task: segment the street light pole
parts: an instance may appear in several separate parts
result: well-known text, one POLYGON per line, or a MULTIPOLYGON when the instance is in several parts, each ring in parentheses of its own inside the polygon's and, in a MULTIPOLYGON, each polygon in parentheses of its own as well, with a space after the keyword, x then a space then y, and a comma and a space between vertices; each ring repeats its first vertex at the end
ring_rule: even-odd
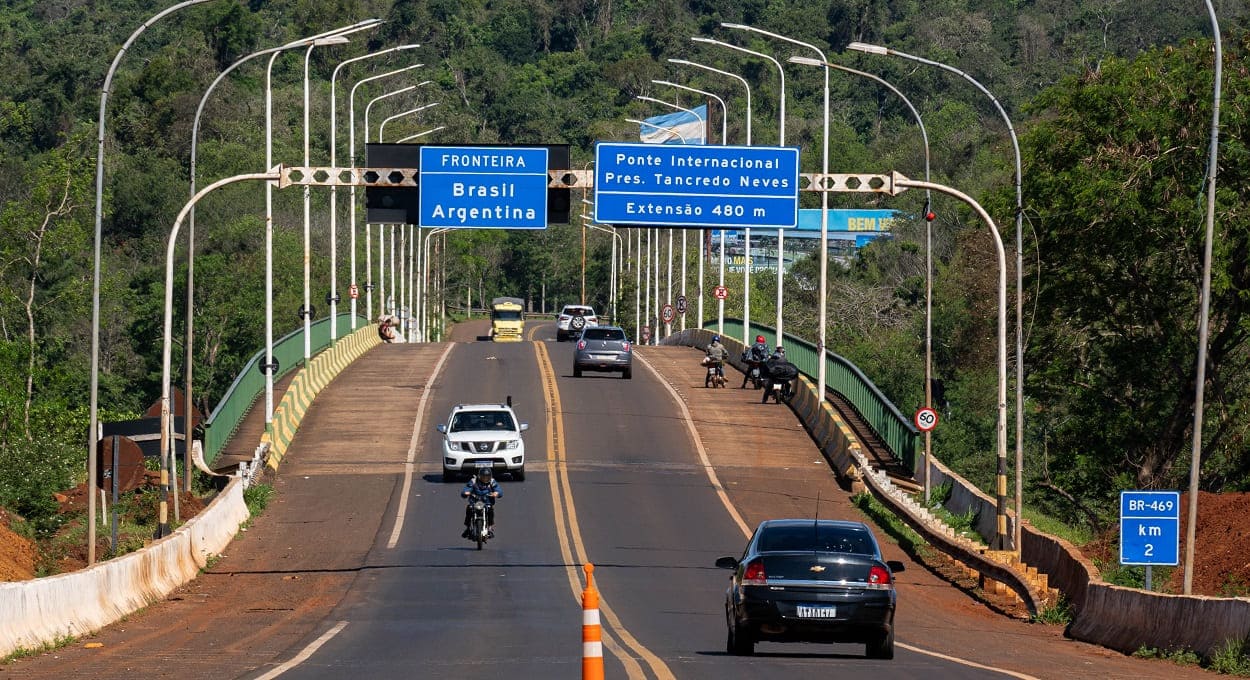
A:
MULTIPOLYGON (((930 191, 926 189, 925 211, 926 229, 926 302, 925 325, 925 406, 932 409, 932 220, 930 191)), ((922 119, 917 110, 906 96, 889 82, 873 74, 832 63, 806 57, 792 56, 789 61, 797 64, 817 66, 823 66, 867 78, 881 84, 899 97, 911 112, 918 125, 923 140, 925 157, 925 182, 930 181, 930 150, 927 132, 922 119)), ((926 503, 930 500, 929 467, 931 459, 931 430, 926 430, 924 434, 925 441, 924 464, 922 468, 924 497, 926 503)))
POLYGON ((1016 234, 1016 401, 1015 511, 1017 518, 1013 540, 1016 552, 1020 550, 1022 508, 1023 424, 1023 370, 1022 295, 1022 222, 1023 218, 1021 157, 1017 137, 1010 119, 997 99, 983 85, 966 73, 952 66, 881 46, 859 42, 848 43, 847 49, 873 54, 895 56, 940 68, 963 78, 988 97, 1006 124, 1014 152, 1016 205, 1015 212, 1016 234))
MULTIPOLYGON (((98 417, 98 399, 100 303, 103 200, 105 126, 107 103, 113 77, 123 56, 143 31, 164 17, 183 8, 203 3, 210 0, 186 0, 162 11, 151 17, 132 33, 116 54, 106 74, 102 88, 98 119, 95 195, 92 314, 92 334, 91 345, 89 425, 87 452, 89 485, 93 484, 98 474, 97 449, 100 427, 98 417)), ((95 563, 95 493, 88 493, 88 509, 87 564, 95 563)), ((166 485, 169 481, 162 479, 162 485, 166 485)))
MULTIPOLYGON (((694 37, 691 41, 724 47, 770 61, 777 68, 780 84, 779 109, 779 146, 785 146, 786 95, 784 70, 779 61, 772 56, 722 41, 703 37, 694 37)), ((778 228, 777 233, 778 251, 777 255, 776 312, 776 345, 782 345, 783 329, 784 271, 784 229, 778 228)), ((751 145, 749 127, 748 125, 748 146, 751 145)), ((826 104, 828 99, 826 86, 826 104)), ((828 129, 826 125, 826 142, 828 129)), ((748 110, 748 120, 751 115, 748 110)), ((824 259, 822 256, 822 267, 824 259)), ((824 244, 822 239, 822 249, 824 244)))
MULTIPOLYGON (((722 145, 727 145, 727 107, 724 99, 711 92, 683 85, 669 81, 652 79, 652 83, 669 86, 715 99, 722 106, 722 145)), ((750 228, 745 229, 747 245, 747 257, 748 263, 744 270, 744 316, 745 332, 749 332, 750 286, 749 287, 750 275, 749 256, 750 228)), ((681 295, 685 297, 685 282, 687 277, 686 260, 686 230, 682 230, 682 286, 681 295)), ((749 88, 748 91, 748 147, 750 144, 750 127, 749 88)), ((682 316, 682 330, 685 330, 685 312, 682 316)))
MULTIPOLYGON (((416 64, 362 79, 352 86, 349 96, 349 165, 355 167, 356 154, 355 133, 355 114, 354 99, 357 89, 366 83, 424 66, 421 64, 416 64)), ((350 200, 349 219, 351 226, 351 281, 352 285, 357 285, 356 236, 356 188, 354 184, 350 187, 349 202, 350 200)), ((366 304, 367 318, 372 319, 372 286, 370 228, 366 222, 366 241, 365 245, 366 259, 366 304)), ((352 298, 352 308, 353 330, 355 329, 356 309, 356 299, 352 298)), ((366 124, 365 134, 367 143, 369 130, 366 124)))
MULTIPOLYGON (((821 235, 820 240, 820 292, 818 366, 818 394, 822 403, 826 400, 827 306, 827 292, 828 193, 822 191, 821 235)), ((824 68, 823 104, 824 112, 823 131, 822 172, 826 177, 829 173, 829 69, 824 68)), ((823 63, 828 63, 828 59, 820 49, 811 44, 782 35, 743 24, 721 23, 722 27, 752 32, 777 39, 812 50, 817 54, 823 63)), ((780 247, 783 230, 778 229, 779 251, 778 274, 778 317, 779 321, 782 302, 780 296, 784 263, 781 258, 780 247)), ((782 330, 779 322, 777 332, 778 345, 782 343, 782 330)))
MULTIPOLYGON (((746 92, 746 146, 752 146, 752 96, 750 87, 746 79, 737 74, 712 67, 701 63, 688 60, 669 58, 668 62, 676 64, 690 66, 736 79, 742 84, 746 92)), ((698 305, 699 325, 702 326, 703 300, 703 267, 705 255, 704 250, 706 239, 706 230, 700 230, 699 261, 699 300, 698 305)), ((781 316, 780 303, 777 312, 778 329, 780 330, 781 316)), ((685 317, 683 313, 683 331, 685 328, 685 317)), ((784 129, 784 120, 781 124, 784 129)), ((782 86, 784 92, 784 80, 782 86)))
POLYGON ((1218 153, 1218 139, 1222 70, 1222 44, 1218 21, 1210 0, 1205 1, 1212 27, 1214 40, 1214 75, 1212 129, 1209 149, 1206 217, 1202 285, 1199 324, 1199 340, 1195 389, 1195 402, 1188 501, 1188 511, 1186 533, 1185 565, 1183 589, 1185 595, 1191 594, 1192 584, 1202 442, 1202 430, 1204 409, 1205 371, 1207 351, 1214 224, 1215 195, 1218 153))
MULTIPOLYGON (((895 186, 929 189, 955 197, 970 205, 989 226, 995 242, 999 268, 998 303, 998 377, 997 452, 998 463, 997 478, 997 522, 995 543, 993 547, 999 550, 1007 550, 1010 537, 1007 531, 1007 521, 1006 430, 1006 392, 1007 374, 1006 369, 1007 351, 1006 347, 1007 305, 1007 268, 1005 250, 1001 236, 995 224, 983 208, 970 197, 954 189, 942 185, 896 177, 895 186)), ((1015 524, 1018 531, 1021 518, 1017 515, 1015 524)))
MULTIPOLYGON (((332 344, 337 338, 337 305, 339 298, 337 291, 337 184, 331 184, 330 191, 330 291, 328 296, 330 312, 330 336, 332 344)), ((337 147, 337 113, 336 80, 340 71, 349 64, 399 51, 414 49, 421 45, 413 43, 392 47, 345 60, 336 66, 330 79, 330 167, 337 167, 336 153, 337 147)), ((355 298, 351 300, 351 329, 356 329, 355 306, 355 298)), ((351 244, 353 260, 355 255, 354 237, 351 244)), ((352 284, 355 283, 353 274, 352 284)))

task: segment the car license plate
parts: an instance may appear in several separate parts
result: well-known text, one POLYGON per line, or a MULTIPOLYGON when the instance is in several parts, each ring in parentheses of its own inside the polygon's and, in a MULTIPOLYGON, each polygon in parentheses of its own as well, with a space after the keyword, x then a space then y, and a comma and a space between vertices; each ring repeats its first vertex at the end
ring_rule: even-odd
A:
POLYGON ((798 605, 796 613, 799 618, 836 618, 836 607, 828 606, 810 606, 798 605))

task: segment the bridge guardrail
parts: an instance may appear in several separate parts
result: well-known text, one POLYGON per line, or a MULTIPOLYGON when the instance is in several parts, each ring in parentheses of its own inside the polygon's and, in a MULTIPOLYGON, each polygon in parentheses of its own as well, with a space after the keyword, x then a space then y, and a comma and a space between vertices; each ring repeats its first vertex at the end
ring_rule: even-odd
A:
MULTIPOLYGON (((265 357, 265 351, 262 347, 243 367, 204 423, 204 459, 210 467, 240 425, 256 400, 265 390, 265 375, 259 368, 265 357)), ((301 366, 303 362, 303 328, 301 327, 274 342, 273 355, 280 367, 273 377, 275 381, 301 366)), ((330 321, 328 317, 311 323, 310 343, 312 352, 319 352, 330 345, 330 321)), ((350 331, 351 313, 338 314, 338 328, 350 331)), ((359 325, 368 325, 368 320, 358 315, 359 325)))
MULTIPOLYGON (((839 355, 826 350, 826 385, 846 398, 896 458, 902 461, 914 475, 917 469, 922 438, 918 429, 854 364, 839 355)), ((787 360, 794 364, 805 375, 815 382, 818 371, 818 359, 815 344, 786 333, 781 344, 786 350, 787 360)), ((750 333, 744 334, 742 320, 725 318, 723 335, 729 338, 752 338, 756 335, 764 335, 772 347, 776 347, 776 330, 771 327, 752 323, 750 333)), ((704 330, 715 330, 715 320, 703 324, 704 330)))

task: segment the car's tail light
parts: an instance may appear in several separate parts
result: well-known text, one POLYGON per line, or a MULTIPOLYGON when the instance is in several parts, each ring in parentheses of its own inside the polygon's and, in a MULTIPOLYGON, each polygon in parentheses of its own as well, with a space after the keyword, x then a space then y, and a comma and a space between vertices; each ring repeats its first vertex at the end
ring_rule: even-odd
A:
POLYGON ((747 564, 742 579, 742 585, 765 585, 767 578, 762 560, 756 560, 747 564))
POLYGON ((577 347, 578 350, 584 350, 586 347, 586 342, 583 340, 579 340, 577 347))
POLYGON ((631 347, 631 344, 627 341, 626 341, 622 343, 622 350, 626 352, 630 351, 631 347))
POLYGON ((880 566, 871 566, 867 580, 869 589, 890 589, 892 586, 892 579, 889 570, 880 566))

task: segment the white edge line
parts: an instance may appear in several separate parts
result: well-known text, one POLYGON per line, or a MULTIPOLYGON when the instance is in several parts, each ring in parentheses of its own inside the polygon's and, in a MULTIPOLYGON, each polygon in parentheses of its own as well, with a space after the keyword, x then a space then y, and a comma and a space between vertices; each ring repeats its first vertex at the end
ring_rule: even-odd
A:
POLYGON ((1023 680, 1041 680, 1034 676, 1005 669, 981 664, 957 657, 947 655, 915 647, 904 643, 896 642, 896 646, 917 653, 934 657, 967 666, 999 673, 1023 680))
POLYGON ((433 385, 453 347, 455 343, 449 343, 433 369, 420 398, 406 459, 404 479, 395 521, 392 532, 387 544, 387 549, 393 549, 397 544, 402 530, 412 483, 415 456, 425 412, 433 385))
POLYGON ((693 419, 684 401, 665 377, 657 370, 641 355, 636 355, 643 365, 655 375, 660 383, 666 388, 681 411, 688 431, 695 446, 703 468, 722 503, 745 537, 750 537, 752 531, 729 499, 711 464, 698 432, 693 423, 693 419))
MULTIPOLYGON (((711 483, 731 517, 748 538, 751 534, 749 528, 729 499, 714 470, 707 456, 688 408, 664 375, 654 368, 645 358, 638 354, 636 356, 648 370, 652 371, 669 392, 681 410, 685 422, 697 449, 699 457, 711 483)), ((926 650, 896 641, 896 645, 907 650, 975 668, 997 672, 1022 680, 1040 680, 1034 676, 994 667, 984 665, 964 659, 926 650)))
POLYGON ((298 655, 277 667, 256 678, 256 680, 270 680, 277 677, 306 660, 322 646, 339 633, 349 622, 340 620, 334 627, 324 633, 318 638, 303 649, 298 655))

